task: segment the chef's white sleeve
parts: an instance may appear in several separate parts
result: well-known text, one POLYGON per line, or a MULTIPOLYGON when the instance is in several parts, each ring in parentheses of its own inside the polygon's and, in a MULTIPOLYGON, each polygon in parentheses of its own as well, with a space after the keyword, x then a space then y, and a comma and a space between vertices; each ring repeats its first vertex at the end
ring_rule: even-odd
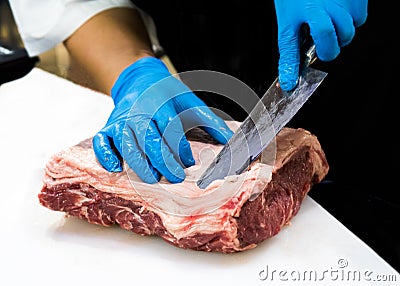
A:
POLYGON ((66 39, 78 28, 89 19, 98 13, 108 9, 119 7, 126 7, 135 8, 134 4, 128 0, 11 0, 9 1, 17 27, 25 48, 29 56, 36 56, 52 48, 66 39))

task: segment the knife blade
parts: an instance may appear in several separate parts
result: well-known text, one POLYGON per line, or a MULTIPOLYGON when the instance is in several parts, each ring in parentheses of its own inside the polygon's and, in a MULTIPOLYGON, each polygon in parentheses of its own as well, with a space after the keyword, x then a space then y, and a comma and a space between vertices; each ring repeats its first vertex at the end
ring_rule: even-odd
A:
POLYGON ((212 181, 219 179, 223 179, 227 176, 240 174, 248 168, 259 156, 262 152, 271 142, 279 132, 299 110, 326 77, 327 73, 308 67, 316 58, 315 44, 310 40, 304 42, 302 47, 308 47, 302 55, 303 57, 299 81, 295 89, 289 92, 285 92, 279 86, 277 77, 258 103, 256 105, 231 138, 199 178, 195 184, 202 189, 206 188, 212 181))

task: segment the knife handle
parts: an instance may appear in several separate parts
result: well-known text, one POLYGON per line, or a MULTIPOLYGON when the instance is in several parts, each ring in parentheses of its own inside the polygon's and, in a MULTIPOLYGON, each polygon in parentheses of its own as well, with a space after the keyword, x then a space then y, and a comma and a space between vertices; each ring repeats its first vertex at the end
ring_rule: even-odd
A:
POLYGON ((313 40, 310 34, 310 32, 309 25, 305 23, 301 27, 301 32, 300 30, 301 36, 300 58, 300 73, 317 59, 316 52, 316 48, 313 40))

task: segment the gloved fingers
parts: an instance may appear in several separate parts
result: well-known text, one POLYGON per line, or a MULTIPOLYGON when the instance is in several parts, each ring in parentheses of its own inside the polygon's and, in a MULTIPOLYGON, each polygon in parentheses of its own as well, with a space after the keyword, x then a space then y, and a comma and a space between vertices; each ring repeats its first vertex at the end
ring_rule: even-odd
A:
POLYGON ((185 178, 185 174, 182 167, 175 159, 169 148, 162 138, 158 129, 154 122, 150 119, 142 118, 144 120, 137 120, 130 126, 134 132, 139 146, 147 156, 150 162, 169 182, 174 183, 182 182, 185 178))
POLYGON ((316 48, 317 57, 323 61, 329 61, 334 59, 339 55, 340 49, 334 25, 331 19, 329 14, 324 10, 320 9, 317 7, 308 9, 307 22, 310 28, 310 33, 314 41, 316 48))
POLYGON ((222 118, 218 116, 198 97, 192 92, 187 92, 174 98, 175 108, 183 122, 185 123, 188 128, 201 127, 215 139, 222 144, 226 144, 231 137, 232 137, 233 133, 222 118))
POLYGON ((336 32, 340 47, 348 45, 352 40, 355 34, 355 27, 353 21, 353 19, 347 10, 342 6, 337 5, 333 5, 329 11, 329 15, 331 16, 336 32))
POLYGON ((181 161, 184 165, 185 167, 189 167, 195 165, 195 160, 193 156, 190 144, 186 137, 186 136, 183 132, 182 135, 179 141, 179 146, 178 144, 179 152, 179 157, 181 161))
POLYGON ((131 114, 142 112, 142 113, 146 113, 149 118, 152 118, 158 128, 159 132, 166 142, 176 161, 180 162, 184 166, 188 167, 195 164, 189 142, 186 139, 182 125, 175 109, 174 98, 178 97, 183 93, 191 92, 189 88, 182 82, 171 75, 159 81, 144 92, 133 107, 131 114))
POLYGON ((158 182, 161 176, 157 170, 149 163, 148 159, 145 155, 140 149, 137 143, 134 132, 127 125, 123 132, 123 137, 120 142, 123 142, 122 147, 121 153, 124 159, 132 170, 146 183, 152 184, 158 182))
POLYGON ((161 134, 174 156, 177 161, 182 163, 185 167, 189 167, 195 164, 190 145, 185 135, 182 124, 180 118, 177 114, 173 106, 169 108, 164 108, 156 115, 154 119, 161 134))
POLYGON ((221 144, 226 144, 232 136, 233 134, 232 130, 230 129, 222 118, 217 116, 208 106, 205 105, 201 106, 194 106, 182 113, 180 115, 183 121, 193 121, 189 123, 193 127, 199 127, 206 131, 210 135, 221 144))
POLYGON ((107 171, 112 172, 121 172, 122 168, 121 163, 116 153, 114 152, 113 147, 105 131, 100 131, 94 136, 92 140, 94 152, 99 162, 107 171))
POLYGON ((113 141, 114 146, 121 156, 122 156, 122 150, 123 134, 124 136, 123 130, 125 125, 125 121, 118 120, 113 123, 112 124, 107 126, 104 130, 105 130, 108 137, 108 138, 112 138, 112 143, 113 141))
POLYGON ((233 133, 225 123, 219 123, 212 126, 210 125, 212 124, 208 124, 202 128, 216 140, 220 143, 222 144, 226 144, 233 135, 233 133))
POLYGON ((360 0, 358 1, 351 1, 351 7, 350 9, 353 20, 355 27, 358 27, 364 24, 367 18, 368 11, 368 0, 360 0))
POLYGON ((281 31, 278 35, 278 39, 279 53, 280 54, 278 67, 279 79, 279 83, 281 88, 286 91, 289 91, 295 88, 297 84, 299 76, 300 53, 299 44, 299 37, 297 32, 290 30, 285 31, 281 31))

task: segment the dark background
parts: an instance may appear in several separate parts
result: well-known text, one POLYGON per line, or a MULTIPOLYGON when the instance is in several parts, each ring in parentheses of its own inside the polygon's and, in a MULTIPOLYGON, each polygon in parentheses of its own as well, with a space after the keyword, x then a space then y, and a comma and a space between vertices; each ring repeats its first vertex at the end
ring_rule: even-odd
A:
MULTIPOLYGON (((386 4, 370 0, 367 22, 356 30, 356 34, 350 45, 343 47, 337 59, 330 62, 315 61, 313 67, 328 72, 328 76, 316 92, 290 122, 287 126, 306 128, 318 137, 330 164, 330 171, 323 183, 315 186, 309 194, 313 198, 396 269, 400 272, 400 235, 396 233, 399 226, 400 211, 398 161, 398 142, 396 138, 398 127, 397 83, 398 55, 395 40, 398 34, 395 11, 386 4)), ((202 69, 220 71, 236 77, 251 87, 261 97, 276 77, 278 60, 276 19, 273 0, 265 1, 200 1, 167 1, 155 4, 150 1, 133 1, 140 7, 152 15, 156 23, 160 40, 178 71, 202 69)), ((214 94, 199 94, 209 105, 223 110, 237 120, 244 120, 245 113, 234 104, 223 100, 214 94)))

